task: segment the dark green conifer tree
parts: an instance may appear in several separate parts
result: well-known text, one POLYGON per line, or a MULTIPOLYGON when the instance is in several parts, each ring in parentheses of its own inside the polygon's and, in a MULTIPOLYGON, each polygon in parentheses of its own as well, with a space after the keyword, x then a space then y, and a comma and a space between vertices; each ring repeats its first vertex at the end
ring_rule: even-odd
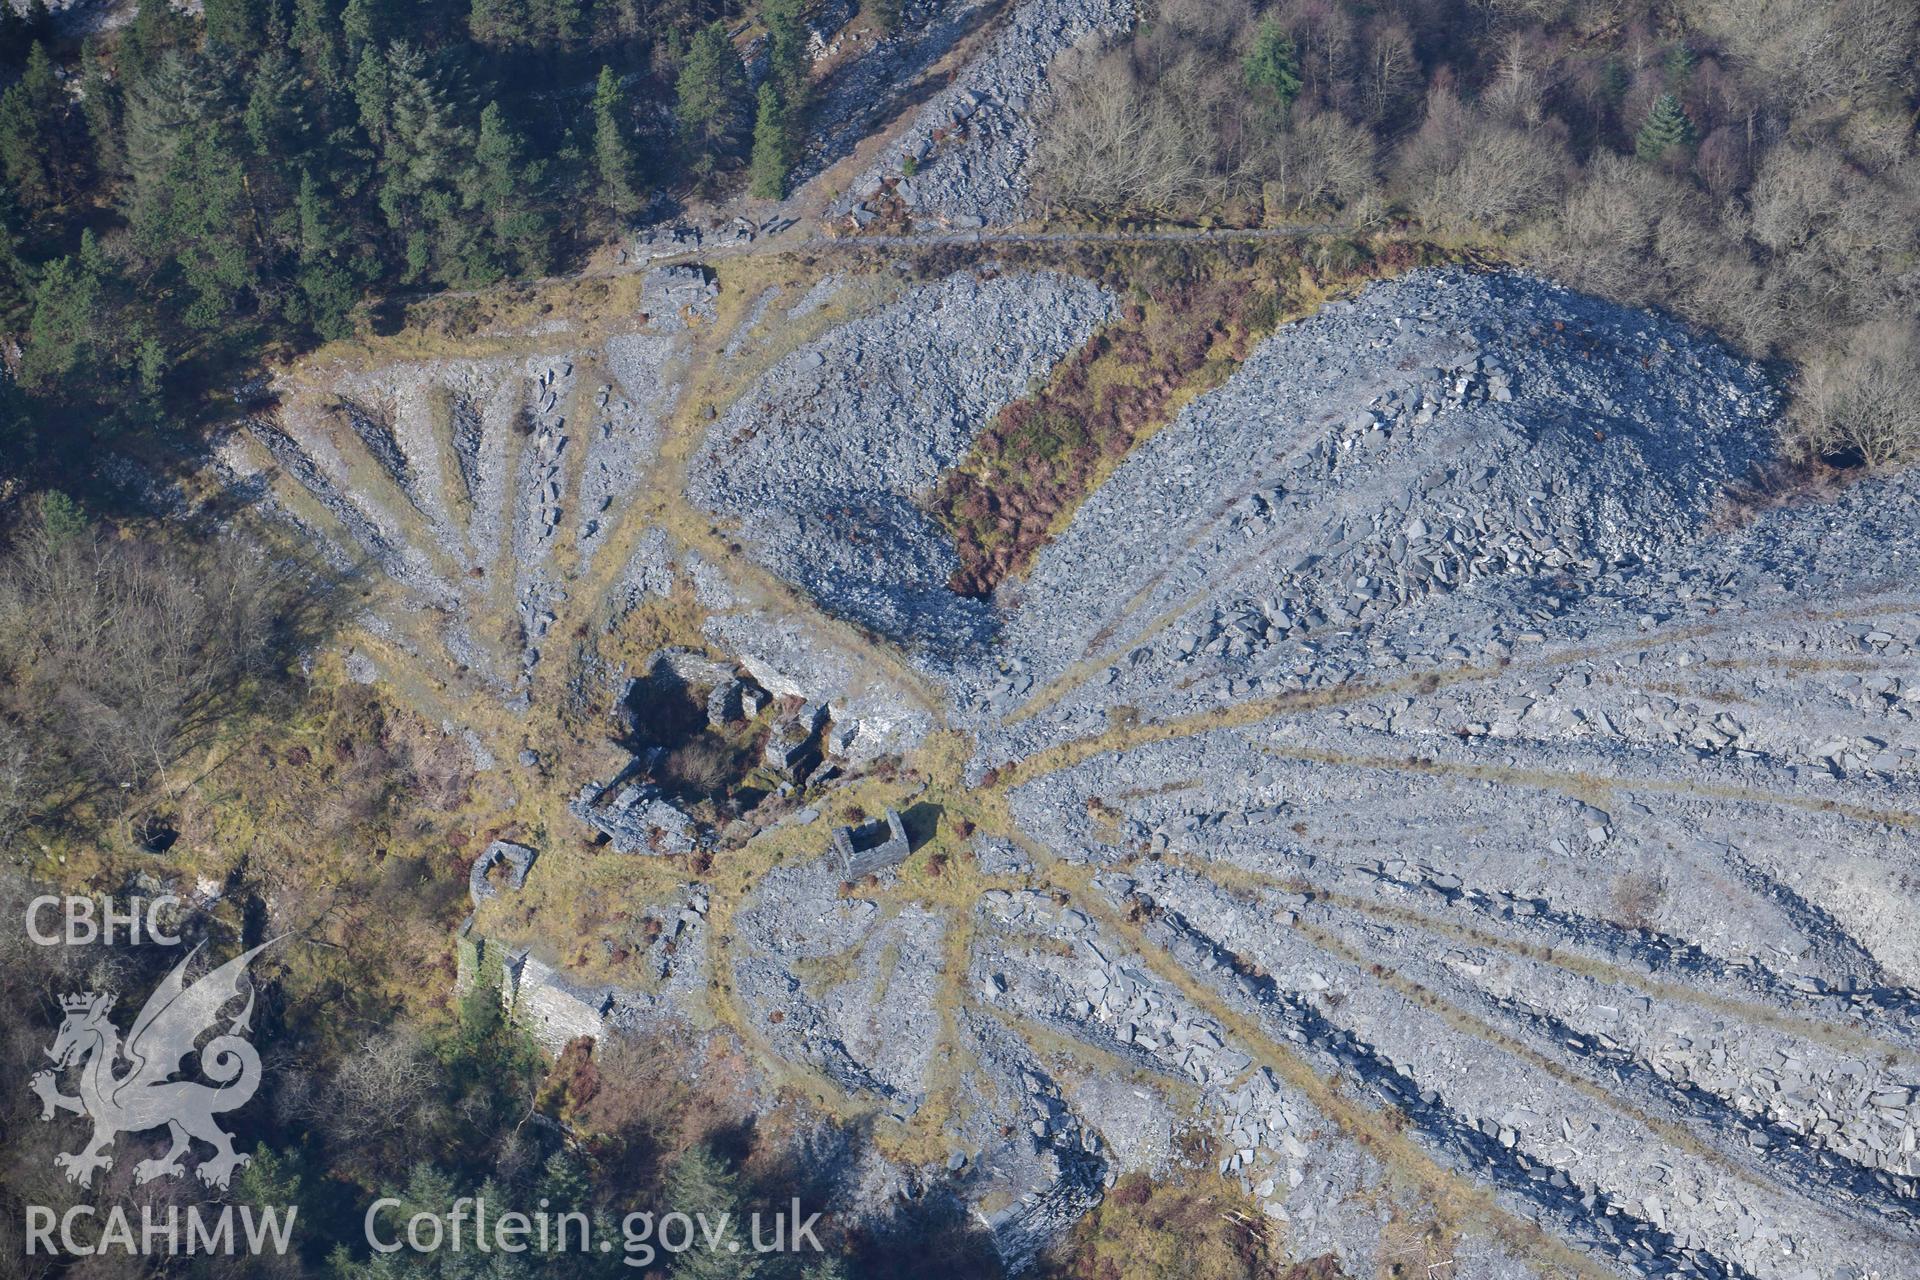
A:
POLYGON ((541 161, 527 161, 525 140, 512 125, 498 103, 489 103, 482 112, 475 152, 473 204, 485 213, 498 253, 522 274, 540 275, 550 270, 552 228, 545 209, 546 165, 541 161))
POLYGON ((762 12, 768 35, 768 79, 780 94, 783 106, 791 114, 804 108, 809 64, 807 53, 808 33, 803 21, 801 0, 768 0, 762 12))
POLYGON ((123 97, 121 82, 111 73, 105 51, 89 36, 82 49, 83 81, 81 107, 91 152, 93 176, 109 189, 125 178, 126 160, 122 130, 123 97))
POLYGON ((290 38, 307 72, 318 84, 327 89, 339 89, 345 75, 343 36, 336 0, 294 0, 293 16, 290 38))
POLYGON ((1693 124, 1676 97, 1671 94, 1664 94, 1655 101, 1646 120, 1635 139, 1635 151, 1639 158, 1648 162, 1658 162, 1676 148, 1686 148, 1692 146, 1696 136, 1693 124))
POLYGON ((19 206, 31 215, 45 214, 59 201, 62 184, 60 144, 63 135, 66 100, 45 45, 37 41, 32 46, 21 79, 0 95, 0 160, 19 206))
POLYGON ((759 199, 777 200, 784 196, 790 167, 791 143, 786 108, 770 77, 760 85, 749 172, 751 194, 759 199))
POLYGON ((31 314, 18 377, 26 390, 40 395, 57 390, 64 384, 87 384, 102 375, 103 285, 90 231, 83 234, 82 253, 58 258, 45 265, 33 296, 31 314))
POLYGON ((296 221, 297 292, 290 301, 289 320, 305 324, 325 340, 349 337, 353 329, 351 315, 357 301, 357 287, 349 260, 350 236, 339 224, 332 201, 310 171, 303 171, 295 207, 296 221))
POLYGON ((677 112, 682 138, 693 172, 704 179, 712 175, 721 159, 736 150, 742 129, 743 108, 747 100, 744 71, 723 23, 716 21, 697 32, 690 44, 676 82, 677 112))
POLYGON ((1302 87, 1297 49, 1293 41, 1275 20, 1268 18, 1262 22, 1242 63, 1243 77, 1250 88, 1270 94, 1271 100, 1282 113, 1288 110, 1302 87))
POLYGON ((263 48, 266 39, 267 7, 263 0, 203 0, 203 14, 207 41, 210 46, 230 56, 236 55, 248 61, 263 48))
POLYGON ((617 218, 632 214, 639 205, 636 184, 636 158, 629 125, 630 111, 622 85, 609 66, 602 66, 592 104, 594 125, 593 160, 600 198, 608 210, 617 218))
POLYGON ((710 1224, 726 1223, 726 1231, 706 1247, 691 1250, 676 1257, 673 1274, 677 1280, 749 1280, 761 1271, 761 1259, 752 1250, 744 1232, 741 1194, 738 1176, 711 1147, 703 1143, 692 1147, 673 1164, 666 1181, 665 1200, 677 1212, 700 1216, 710 1224), (729 1253, 728 1243, 737 1243, 740 1249, 729 1253))

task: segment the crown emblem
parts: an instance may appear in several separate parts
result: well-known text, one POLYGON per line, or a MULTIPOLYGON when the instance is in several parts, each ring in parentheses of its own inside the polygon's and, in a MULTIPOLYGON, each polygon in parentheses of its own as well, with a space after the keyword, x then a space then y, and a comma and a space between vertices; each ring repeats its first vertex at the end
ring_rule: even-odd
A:
POLYGON ((68 1013, 85 1012, 91 1010, 97 1002, 101 1004, 102 1011, 112 1003, 112 996, 104 997, 92 992, 84 992, 62 997, 61 1002, 63 1010, 68 1013))

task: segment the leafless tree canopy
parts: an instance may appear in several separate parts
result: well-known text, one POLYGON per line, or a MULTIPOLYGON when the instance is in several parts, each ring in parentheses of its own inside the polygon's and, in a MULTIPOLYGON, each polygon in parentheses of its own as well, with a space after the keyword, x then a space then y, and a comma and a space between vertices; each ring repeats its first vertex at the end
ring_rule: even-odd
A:
POLYGON ((330 1083, 320 1094, 312 1116, 335 1145, 345 1150, 402 1133, 431 1093, 434 1080, 433 1065, 423 1041, 409 1030, 395 1030, 375 1034, 341 1062, 330 1083))
POLYGON ((1369 131, 1333 111, 1307 111, 1272 139, 1262 157, 1262 169, 1269 176, 1267 189, 1269 209, 1277 203, 1288 214, 1307 214, 1319 209, 1359 210, 1369 202, 1377 186, 1375 140, 1369 131))
POLYGON ((1911 457, 1891 419, 1869 431, 1864 408, 1903 382, 1890 343, 1920 311, 1920 7, 1911 0, 1684 0, 1657 8, 1646 0, 1469 0, 1464 9, 1393 0, 1367 7, 1330 0, 1276 0, 1262 7, 1163 0, 1125 43, 1060 66, 1039 152, 1040 194, 1058 204, 1100 212, 1365 221, 1384 211, 1407 215, 1434 233, 1492 240, 1573 284, 1629 302, 1662 306, 1718 331, 1756 355, 1786 356, 1806 366, 1798 448, 1889 462, 1911 457), (1288 103, 1250 87, 1242 65, 1264 26, 1287 37, 1297 92, 1288 103), (1671 136, 1649 124, 1662 103, 1671 136))
POLYGON ((1199 155, 1200 142, 1186 113, 1166 101, 1166 90, 1158 91, 1143 83, 1124 52, 1070 58, 1060 69, 1061 103, 1037 151, 1037 166, 1054 198, 1070 206, 1167 207, 1200 196, 1206 176, 1199 155))
POLYGON ((1265 144, 1250 122, 1251 108, 1233 77, 1206 56, 1205 43, 1180 49, 1167 43, 1163 37, 1103 53, 1078 54, 1066 58, 1056 73, 1062 90, 1038 149, 1036 166, 1050 199, 1069 206, 1166 210, 1217 203, 1255 189, 1264 173, 1259 148, 1265 144))
POLYGON ((1480 228, 1498 232, 1510 232, 1560 195, 1567 163, 1565 149, 1542 129, 1475 111, 1443 89, 1429 95, 1426 121, 1403 149, 1396 179, 1416 215, 1427 225, 1452 232, 1480 228))
POLYGON ((1920 458, 1920 322, 1889 319, 1872 321, 1851 332, 1842 343, 1808 362, 1796 407, 1804 426, 1808 446, 1823 453, 1857 452, 1864 461, 1873 466, 1910 462, 1920 458))
POLYGON ((0 839, 9 838, 32 812, 87 791, 131 791, 164 772, 182 750, 203 736, 222 715, 244 708, 275 669, 278 639, 288 633, 294 612, 285 580, 258 551, 227 540, 204 547, 157 543, 129 533, 88 525, 74 513, 58 518, 29 516, 0 561, 0 839))

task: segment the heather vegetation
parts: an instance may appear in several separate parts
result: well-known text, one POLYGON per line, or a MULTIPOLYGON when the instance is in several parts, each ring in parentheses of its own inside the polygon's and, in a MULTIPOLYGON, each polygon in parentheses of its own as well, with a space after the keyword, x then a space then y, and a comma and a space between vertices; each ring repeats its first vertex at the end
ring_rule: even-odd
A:
POLYGON ((1101 1205, 1077 1227, 1070 1247, 1048 1274, 1050 1280, 1250 1280, 1343 1280, 1342 1273, 1331 1257, 1292 1267, 1274 1258, 1261 1226, 1247 1215, 1221 1212, 1220 1197, 1206 1186, 1204 1174, 1188 1182, 1157 1183, 1138 1173, 1120 1179, 1101 1205))
POLYGON ((1665 306, 1760 355, 1788 357, 1805 368, 1792 446, 1837 462, 1899 463, 1920 453, 1920 423, 1910 391, 1920 371, 1911 325, 1920 289, 1920 172, 1913 127, 1920 62, 1920 10, 1888 0, 1638 3, 1615 0, 1485 0, 1439 4, 1165 0, 1124 45, 1085 56, 1064 70, 1064 101, 1047 123, 1037 168, 1055 205, 1100 213, 1375 222, 1408 217, 1429 233, 1496 243, 1565 282, 1627 302, 1665 306))
POLYGON ((978 442, 972 463, 945 476, 935 500, 953 530, 963 564, 953 586, 964 594, 985 596, 1008 575, 1019 572, 1043 544, 1064 510, 1093 487, 1102 469, 1123 457, 1143 432, 1164 419, 1176 394, 1211 361, 1232 362, 1257 335, 1228 320, 1251 301, 1250 311, 1278 312, 1272 295, 1255 302, 1249 282, 1192 281, 1138 285, 1138 296, 1107 329, 1069 358, 1041 390, 1008 406, 978 442))

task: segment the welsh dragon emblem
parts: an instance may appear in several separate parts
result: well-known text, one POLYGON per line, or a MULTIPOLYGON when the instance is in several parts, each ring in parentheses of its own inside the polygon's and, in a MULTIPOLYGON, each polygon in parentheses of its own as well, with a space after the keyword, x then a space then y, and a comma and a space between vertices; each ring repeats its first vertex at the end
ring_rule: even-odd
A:
POLYGON ((198 1163, 198 1177, 210 1187, 227 1188, 234 1171, 251 1159, 234 1151, 231 1136, 214 1123, 214 1115, 242 1107, 255 1093, 261 1080, 261 1059, 242 1033, 249 1031, 254 1000, 251 982, 241 985, 249 963, 268 943, 244 953, 188 985, 183 976, 202 947, 196 946, 154 990, 135 1020, 124 1046, 118 1029, 108 1017, 116 996, 89 992, 62 998, 65 1017, 48 1055, 56 1066, 33 1075, 29 1087, 41 1098, 43 1121, 64 1110, 85 1116, 95 1124, 91 1140, 78 1152, 60 1154, 54 1159, 69 1181, 90 1187, 95 1171, 112 1167, 112 1147, 118 1135, 168 1127, 172 1147, 159 1158, 139 1161, 134 1170, 137 1184, 184 1173, 181 1157, 189 1154, 194 1138, 214 1148, 216 1154, 198 1163), (197 1049, 200 1072, 213 1084, 171 1079, 197 1049), (59 1092, 59 1073, 79 1067, 78 1097, 59 1092), (220 1030, 222 1011, 244 994, 247 1005, 220 1030), (208 1030, 219 1032, 202 1044, 197 1043, 208 1030))

